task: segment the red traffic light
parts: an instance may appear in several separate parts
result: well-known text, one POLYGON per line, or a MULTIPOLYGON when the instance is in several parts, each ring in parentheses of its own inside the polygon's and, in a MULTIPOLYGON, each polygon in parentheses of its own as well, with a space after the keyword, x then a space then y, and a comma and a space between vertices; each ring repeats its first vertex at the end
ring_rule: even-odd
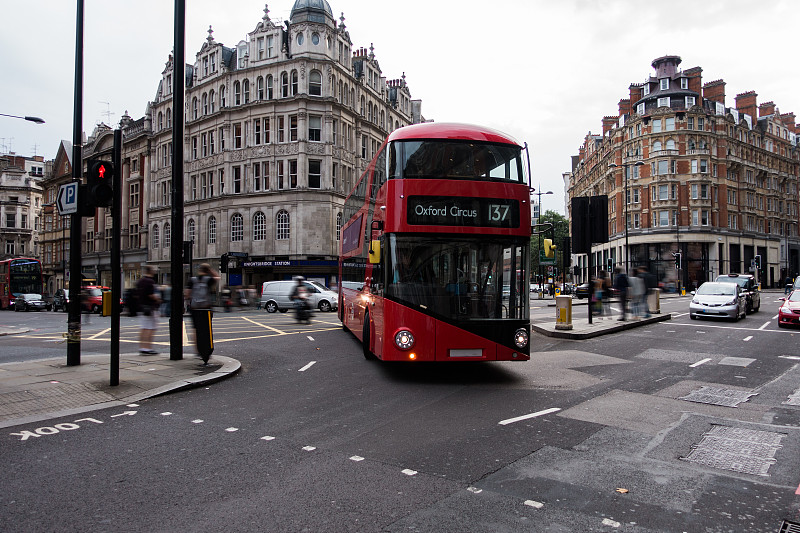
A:
POLYGON ((97 172, 100 179, 104 179, 105 178, 106 168, 104 164, 100 163, 97 169, 97 172))

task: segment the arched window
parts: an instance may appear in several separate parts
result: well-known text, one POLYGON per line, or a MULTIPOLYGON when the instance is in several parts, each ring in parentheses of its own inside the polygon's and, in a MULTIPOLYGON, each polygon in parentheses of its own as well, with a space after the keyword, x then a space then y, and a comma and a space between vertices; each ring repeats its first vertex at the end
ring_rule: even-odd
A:
POLYGON ((216 95, 214 90, 212 89, 209 94, 210 113, 214 113, 215 111, 215 99, 216 95))
POLYGON ((693 138, 689 138, 688 141, 688 147, 687 145, 688 150, 694 150, 695 148, 695 142, 693 138))
POLYGON ((165 248, 169 248, 170 246, 171 234, 171 228, 169 223, 165 223, 164 228, 163 247, 165 248))
POLYGON ((257 78, 256 85, 256 89, 257 93, 256 96, 257 100, 263 100, 264 98, 264 80, 262 76, 258 76, 257 78))
POLYGON ((253 241, 261 241, 266 239, 266 216, 260 211, 255 214, 253 221, 253 241))
POLYGON ((286 210, 282 210, 277 213, 276 218, 276 240, 288 240, 290 237, 290 219, 289 214, 286 210))
POLYGON ((266 80, 266 97, 269 101, 270 100, 274 98, 273 89, 273 79, 272 75, 269 75, 266 80))
POLYGON ((355 107, 356 103, 355 91, 356 90, 352 89, 350 91, 350 101, 352 106, 355 107))
POLYGON ((208 220, 208 244, 216 244, 216 218, 212 215, 208 220))
POLYGON ((339 83, 338 91, 339 90, 337 101, 342 104, 342 98, 346 99, 346 90, 343 89, 343 82, 340 78, 339 83))
POLYGON ((202 111, 203 115, 207 115, 208 113, 208 96, 205 92, 202 96, 202 111))
POLYGON ((197 120, 198 116, 198 100, 195 96, 192 100, 192 118, 197 120))
POLYGON ((243 218, 241 214, 237 213, 231 217, 231 242, 239 242, 243 241, 244 234, 243 223, 243 218))
POLYGON ((371 123, 373 120, 373 108, 372 103, 370 100, 368 103, 368 119, 371 123))
POLYGON ((220 96, 220 108, 225 108, 226 106, 226 88, 224 85, 220 87, 220 92, 219 90, 220 96))
POLYGON ((281 72, 281 97, 284 98, 288 97, 289 93, 289 87, 288 74, 285 72, 281 72))
POLYGON ((348 100, 349 88, 347 84, 344 85, 344 90, 341 95, 342 102, 344 105, 348 105, 348 100))
POLYGON ((189 219, 188 223, 187 224, 187 234, 186 236, 188 241, 194 242, 196 237, 196 227, 195 222, 193 219, 189 219))
POLYGON ((331 79, 331 94, 334 98, 335 100, 338 96, 337 89, 337 81, 334 75, 331 79))
POLYGON ((336 218, 336 241, 340 240, 341 231, 342 227, 342 222, 343 216, 341 212, 338 212, 336 218))
POLYGON ((311 70, 309 77, 309 95, 322 96, 322 77, 320 72, 315 70, 311 70))
POLYGON ((298 73, 295 69, 291 73, 291 95, 293 96, 298 94, 298 73))
POLYGON ((669 150, 674 150, 676 147, 674 139, 668 139, 666 145, 666 149, 669 150))
POLYGON ((156 224, 154 224, 152 232, 152 248, 156 250, 159 246, 159 226, 156 224))
POLYGON ((239 81, 238 80, 234 82, 234 105, 239 106, 237 105, 241 105, 241 85, 239 81))
POLYGON ((361 96, 360 101, 360 114, 363 118, 365 115, 365 97, 363 96, 361 96))
POLYGON ((250 92, 249 81, 250 80, 246 79, 243 82, 243 90, 244 102, 242 103, 246 104, 249 103, 250 99, 250 92))
POLYGON ((380 113, 380 126, 383 130, 385 123, 385 113, 382 109, 380 113))
POLYGON ((653 144, 653 151, 656 152, 661 151, 662 149, 662 145, 661 141, 655 141, 653 144))
POLYGON ((163 129, 163 113, 160 111, 159 110, 157 122, 158 128, 159 130, 163 129))
POLYGON ((172 128, 172 115, 171 110, 169 107, 166 112, 166 127, 168 128, 172 128))

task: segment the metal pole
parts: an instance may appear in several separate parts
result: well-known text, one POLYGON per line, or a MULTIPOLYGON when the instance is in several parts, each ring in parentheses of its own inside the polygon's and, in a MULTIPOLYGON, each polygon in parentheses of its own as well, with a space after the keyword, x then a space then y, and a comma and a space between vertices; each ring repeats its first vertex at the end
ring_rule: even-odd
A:
POLYGON ((184 125, 185 75, 185 0, 175 0, 174 17, 174 83, 173 108, 172 167, 171 258, 171 308, 169 324, 170 338, 170 360, 181 360, 183 356, 183 291, 184 287, 182 250, 183 246, 184 202, 183 194, 184 184, 183 174, 184 166, 184 154, 183 147, 184 125))
POLYGON ((628 205, 629 201, 628 192, 628 165, 627 163, 623 165, 624 169, 624 185, 625 191, 624 193, 625 209, 625 267, 626 275, 628 275, 630 270, 629 261, 629 234, 628 205))
POLYGON ((119 386, 120 340, 120 307, 121 285, 121 232, 122 162, 121 154, 122 144, 122 132, 119 128, 114 131, 114 140, 112 158, 114 171, 113 175, 112 218, 113 222, 112 229, 111 268, 112 277, 111 282, 111 334, 110 357, 110 386, 119 386))
MULTIPOLYGON (((69 267, 70 271, 69 288, 70 295, 68 309, 67 362, 68 366, 80 365, 81 351, 81 245, 82 219, 80 211, 71 215, 70 234, 70 254, 69 267)), ((80 182, 82 174, 82 107, 83 85, 83 42, 84 0, 77 0, 75 64, 74 97, 73 135, 72 158, 72 175, 73 181, 80 182)))

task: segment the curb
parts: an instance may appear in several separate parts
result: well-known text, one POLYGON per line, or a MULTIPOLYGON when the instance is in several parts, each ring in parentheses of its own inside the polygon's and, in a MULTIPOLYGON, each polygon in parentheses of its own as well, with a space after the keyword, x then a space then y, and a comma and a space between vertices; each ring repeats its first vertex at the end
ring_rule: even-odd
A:
POLYGON ((5 327, 0 330, 0 336, 5 336, 26 333, 32 330, 29 329, 12 327, 11 327, 5 327))
POLYGON ((646 319, 626 321, 611 327, 585 332, 577 332, 569 330, 554 330, 531 324, 531 329, 545 336, 555 338, 560 338, 572 340, 582 340, 622 331, 664 321, 671 320, 672 317, 669 313, 664 315, 651 317, 646 319))

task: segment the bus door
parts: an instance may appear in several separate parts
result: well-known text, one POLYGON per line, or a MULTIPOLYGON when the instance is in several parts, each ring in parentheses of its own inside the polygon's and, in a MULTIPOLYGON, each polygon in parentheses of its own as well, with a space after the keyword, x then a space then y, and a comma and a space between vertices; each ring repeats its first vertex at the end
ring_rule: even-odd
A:
POLYGON ((369 292, 368 310, 373 327, 372 331, 373 345, 373 353, 380 359, 383 354, 383 344, 385 335, 384 302, 385 274, 386 270, 384 266, 386 261, 385 244, 383 233, 383 223, 379 221, 373 221, 370 233, 370 258, 368 268, 369 283, 364 286, 365 292, 369 292))

